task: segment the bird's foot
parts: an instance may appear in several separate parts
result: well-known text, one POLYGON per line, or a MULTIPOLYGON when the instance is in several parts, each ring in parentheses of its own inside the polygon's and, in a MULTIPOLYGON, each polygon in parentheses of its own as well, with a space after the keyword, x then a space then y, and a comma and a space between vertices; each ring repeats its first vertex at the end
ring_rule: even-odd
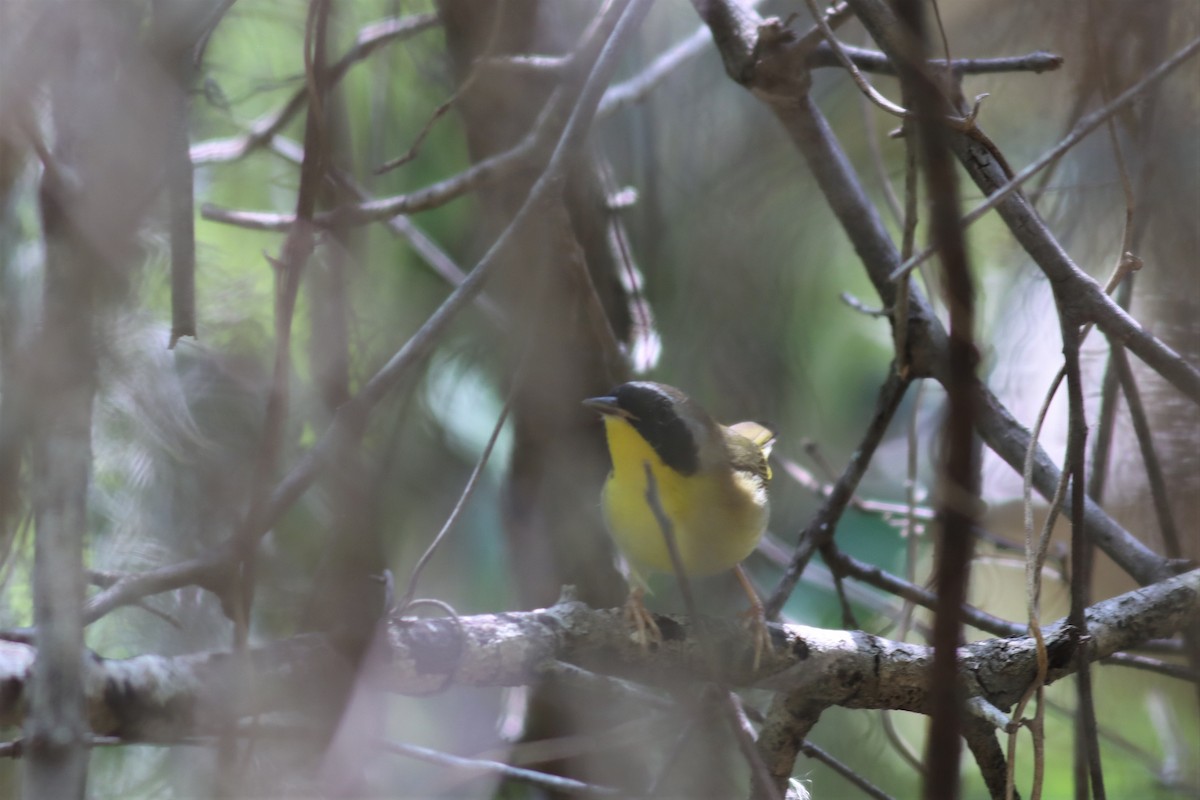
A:
POLYGON ((762 603, 757 603, 739 615, 743 624, 749 631, 753 639, 754 647, 753 671, 757 672, 761 664, 763 653, 771 651, 772 646, 769 627, 765 615, 765 611, 762 603))
POLYGON ((761 664, 763 653, 772 649, 769 626, 766 619, 764 606, 748 577, 740 565, 733 570, 751 602, 751 606, 740 615, 743 624, 749 629, 754 641, 754 648, 753 671, 757 672, 761 664))
POLYGON ((630 592, 625 604, 625 615, 630 624, 636 629, 635 638, 643 650, 648 650, 652 641, 656 645, 663 643, 662 633, 650 612, 646 608, 643 601, 644 589, 635 586, 630 592))

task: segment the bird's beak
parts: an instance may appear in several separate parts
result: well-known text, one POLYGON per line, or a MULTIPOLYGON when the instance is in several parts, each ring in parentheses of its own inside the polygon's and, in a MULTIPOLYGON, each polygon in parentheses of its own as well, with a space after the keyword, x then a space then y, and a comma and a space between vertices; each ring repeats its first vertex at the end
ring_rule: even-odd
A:
POLYGON ((583 405, 605 416, 613 416, 628 419, 632 419, 632 415, 626 410, 621 408, 618 404, 617 398, 612 396, 601 396, 586 399, 582 401, 583 405))

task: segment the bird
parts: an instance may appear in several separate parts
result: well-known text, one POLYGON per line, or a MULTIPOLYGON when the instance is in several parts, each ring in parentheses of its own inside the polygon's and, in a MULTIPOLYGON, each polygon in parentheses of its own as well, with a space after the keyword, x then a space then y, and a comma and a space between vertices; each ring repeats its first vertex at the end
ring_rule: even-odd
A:
POLYGON ((661 632, 644 605, 647 573, 675 573, 664 527, 671 530, 682 570, 688 577, 705 577, 732 569, 752 603, 746 616, 755 639, 755 670, 769 641, 763 605, 740 564, 754 550, 764 532, 769 518, 768 486, 771 476, 768 460, 776 432, 758 422, 741 422, 728 426, 720 425, 697 403, 676 387, 649 381, 624 382, 605 395, 584 399, 584 405, 602 415, 612 467, 602 490, 601 504, 607 527, 629 569, 630 591, 625 610, 643 647, 661 639, 661 632))

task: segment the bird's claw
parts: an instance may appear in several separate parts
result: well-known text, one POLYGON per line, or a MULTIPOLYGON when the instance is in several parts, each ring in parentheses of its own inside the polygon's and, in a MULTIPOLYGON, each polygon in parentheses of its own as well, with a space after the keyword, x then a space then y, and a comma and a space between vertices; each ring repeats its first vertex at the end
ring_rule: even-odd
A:
POLYGON ((757 672, 761 664, 764 652, 769 652, 772 648, 770 633, 763 606, 758 602, 740 614, 742 623, 749 631, 753 639, 754 647, 753 671, 757 672))
POLYGON ((740 565, 734 568, 735 575, 751 602, 751 607, 741 614, 743 624, 749 629, 754 641, 754 650, 753 671, 757 672, 760 667, 763 653, 771 650, 770 632, 767 623, 764 606, 743 568, 740 565))
POLYGON ((643 650, 648 650, 652 642, 657 645, 661 644, 663 640, 661 631, 650 612, 646 608, 643 602, 644 591, 639 587, 634 587, 630 592, 625 604, 625 615, 630 624, 636 628, 635 639, 643 650))

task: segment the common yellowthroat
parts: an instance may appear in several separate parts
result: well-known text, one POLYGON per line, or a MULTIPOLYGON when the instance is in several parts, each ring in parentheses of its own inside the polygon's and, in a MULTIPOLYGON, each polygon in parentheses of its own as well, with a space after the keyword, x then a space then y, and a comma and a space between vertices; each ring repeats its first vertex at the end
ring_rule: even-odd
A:
POLYGON ((750 619, 755 637, 755 667, 768 640, 762 603, 739 565, 755 548, 766 527, 769 511, 767 489, 771 474, 767 461, 776 434, 756 422, 742 422, 727 427, 718 423, 695 402, 675 387, 653 382, 629 382, 616 387, 609 395, 587 399, 584 404, 602 414, 612 466, 602 492, 602 505, 609 531, 628 563, 632 585, 626 609, 643 644, 662 635, 641 602, 646 588, 642 572, 675 572, 664 533, 648 499, 647 465, 653 478, 661 509, 669 520, 684 573, 700 578, 733 569, 751 601, 750 619))

